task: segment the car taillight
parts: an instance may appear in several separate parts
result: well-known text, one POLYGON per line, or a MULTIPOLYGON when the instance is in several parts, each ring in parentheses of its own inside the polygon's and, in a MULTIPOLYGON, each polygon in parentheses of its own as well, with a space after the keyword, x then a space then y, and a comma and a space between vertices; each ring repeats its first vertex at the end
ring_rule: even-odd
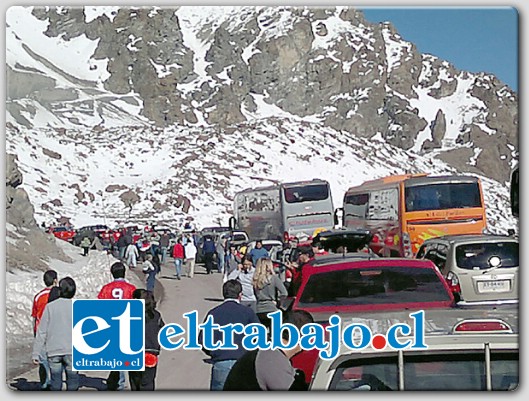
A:
POLYGON ((286 230, 283 235, 283 242, 285 243, 289 242, 290 237, 288 232, 286 230))
POLYGON ((461 293, 461 289, 459 280, 457 276, 457 275, 452 272, 448 272, 447 277, 446 275, 446 280, 452 293, 456 293, 460 294, 461 293))
POLYGON ((402 240, 403 246, 404 256, 408 258, 412 258, 413 256, 412 246, 409 234, 407 232, 403 232, 402 235, 402 240))
POLYGON ((481 320, 478 319, 474 320, 464 320, 456 324, 452 329, 453 333, 474 332, 494 332, 513 333, 512 328, 505 322, 501 320, 494 319, 488 320, 481 320))

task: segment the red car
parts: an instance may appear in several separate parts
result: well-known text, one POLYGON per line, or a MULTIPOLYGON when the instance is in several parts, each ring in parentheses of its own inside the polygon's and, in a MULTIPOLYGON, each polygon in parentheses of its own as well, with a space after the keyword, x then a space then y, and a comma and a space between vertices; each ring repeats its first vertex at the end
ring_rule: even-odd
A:
POLYGON ((53 227, 55 228, 51 228, 49 232, 53 234, 55 237, 69 242, 73 242, 73 238, 75 237, 76 232, 73 228, 63 227, 53 227))
MULTIPOLYGON (((344 255, 340 257, 317 258, 303 266, 302 282, 290 308, 300 310, 304 310, 312 314, 315 322, 326 323, 331 315, 339 314, 343 320, 346 315, 361 312, 395 310, 422 310, 438 308, 452 308, 455 304, 454 298, 446 281, 431 261, 399 258, 379 258, 367 260, 360 260, 344 255)), ((291 359, 293 366, 304 371, 307 382, 311 380, 312 373, 318 357, 318 350, 303 351, 291 359)))

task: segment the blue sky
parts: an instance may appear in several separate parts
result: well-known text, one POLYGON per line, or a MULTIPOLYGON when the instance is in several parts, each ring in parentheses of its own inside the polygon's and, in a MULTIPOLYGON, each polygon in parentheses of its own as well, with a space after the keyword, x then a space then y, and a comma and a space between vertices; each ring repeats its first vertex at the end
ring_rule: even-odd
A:
POLYGON ((458 69, 476 73, 481 72, 491 73, 514 90, 518 92, 518 13, 515 8, 507 7, 474 7, 434 8, 404 7, 396 8, 378 7, 357 7, 363 11, 366 20, 374 23, 388 21, 392 23, 403 39, 414 43, 420 52, 434 55, 451 63, 458 69))

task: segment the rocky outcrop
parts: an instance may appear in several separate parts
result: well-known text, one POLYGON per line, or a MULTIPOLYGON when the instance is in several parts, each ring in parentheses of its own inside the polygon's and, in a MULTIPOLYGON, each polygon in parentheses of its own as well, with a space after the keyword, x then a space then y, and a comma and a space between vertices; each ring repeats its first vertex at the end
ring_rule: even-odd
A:
POLYGON ((140 109, 141 118, 133 117, 140 124, 162 127, 202 124, 228 130, 251 119, 248 115, 258 110, 258 101, 300 118, 309 116, 332 128, 366 138, 380 135, 389 143, 408 151, 413 147, 420 133, 426 130, 430 139, 423 143, 422 152, 444 152, 469 146, 484 149, 491 138, 498 152, 480 152, 474 165, 470 159, 460 161, 458 168, 470 165, 497 179, 507 181, 518 144, 518 96, 490 74, 473 74, 458 70, 448 62, 419 52, 414 44, 403 40, 391 24, 371 24, 364 19, 362 12, 350 7, 309 8, 305 7, 241 7, 209 19, 204 17, 197 26, 187 26, 193 8, 122 7, 111 16, 104 14, 87 22, 82 7, 35 7, 32 15, 48 23, 46 35, 68 41, 83 35, 97 42, 91 61, 107 60, 108 79, 98 83, 76 78, 55 67, 53 62, 27 48, 30 55, 76 86, 67 88, 40 72, 8 66, 7 111, 19 124, 31 127, 32 117, 43 108, 66 123, 82 126, 86 124, 83 116, 100 116, 97 126, 99 131, 104 129, 107 114, 126 113, 128 105, 116 110, 116 99, 140 109), (434 102, 443 115, 424 117, 434 102), (442 102, 460 105, 451 115, 442 106, 442 102), (447 134, 460 135, 456 141, 446 141, 447 134), (502 162, 484 160, 490 156, 499 156, 502 162), (39 103, 37 108, 28 98, 39 103), (478 128, 485 134, 476 134, 478 128))
POLYGON ((19 187, 23 182, 23 177, 16 164, 16 156, 7 153, 6 158, 6 242, 6 271, 12 271, 16 269, 29 270, 35 269, 42 270, 49 268, 49 262, 51 258, 69 261, 69 259, 56 244, 54 235, 46 234, 38 227, 34 217, 34 209, 25 190, 19 187))

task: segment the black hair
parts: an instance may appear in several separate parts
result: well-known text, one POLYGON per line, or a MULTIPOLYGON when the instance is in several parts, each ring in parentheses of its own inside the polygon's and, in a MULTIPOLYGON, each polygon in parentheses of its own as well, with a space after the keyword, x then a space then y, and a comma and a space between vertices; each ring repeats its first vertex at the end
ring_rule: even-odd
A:
POLYGON ((73 298, 76 292, 76 284, 73 278, 69 277, 65 277, 60 280, 59 283, 60 297, 69 299, 73 298))
POLYGON ((54 282, 58 277, 57 272, 54 270, 48 270, 44 273, 43 278, 44 282, 47 287, 48 287, 52 286, 54 282))
POLYGON ((311 246, 303 246, 299 248, 299 253, 300 255, 304 254, 309 256, 310 258, 314 257, 314 252, 311 246))
POLYGON ((125 278, 126 267, 125 266, 122 262, 115 262, 111 267, 111 273, 112 275, 115 279, 120 278, 125 278))
POLYGON ((223 294, 224 299, 238 299, 238 298, 242 291, 242 285, 238 280, 232 279, 230 280, 229 280, 224 283, 222 288, 223 294))
MULTIPOLYGON (((293 324, 299 331, 305 324, 314 323, 314 319, 310 313, 304 310, 289 310, 283 314, 283 323, 288 323, 293 324)), ((285 340, 289 340, 289 330, 283 330, 282 336, 285 340)))
POLYGON ((132 296, 133 299, 145 299, 145 313, 150 319, 154 318, 154 313, 157 304, 153 292, 143 289, 134 289, 132 296))

